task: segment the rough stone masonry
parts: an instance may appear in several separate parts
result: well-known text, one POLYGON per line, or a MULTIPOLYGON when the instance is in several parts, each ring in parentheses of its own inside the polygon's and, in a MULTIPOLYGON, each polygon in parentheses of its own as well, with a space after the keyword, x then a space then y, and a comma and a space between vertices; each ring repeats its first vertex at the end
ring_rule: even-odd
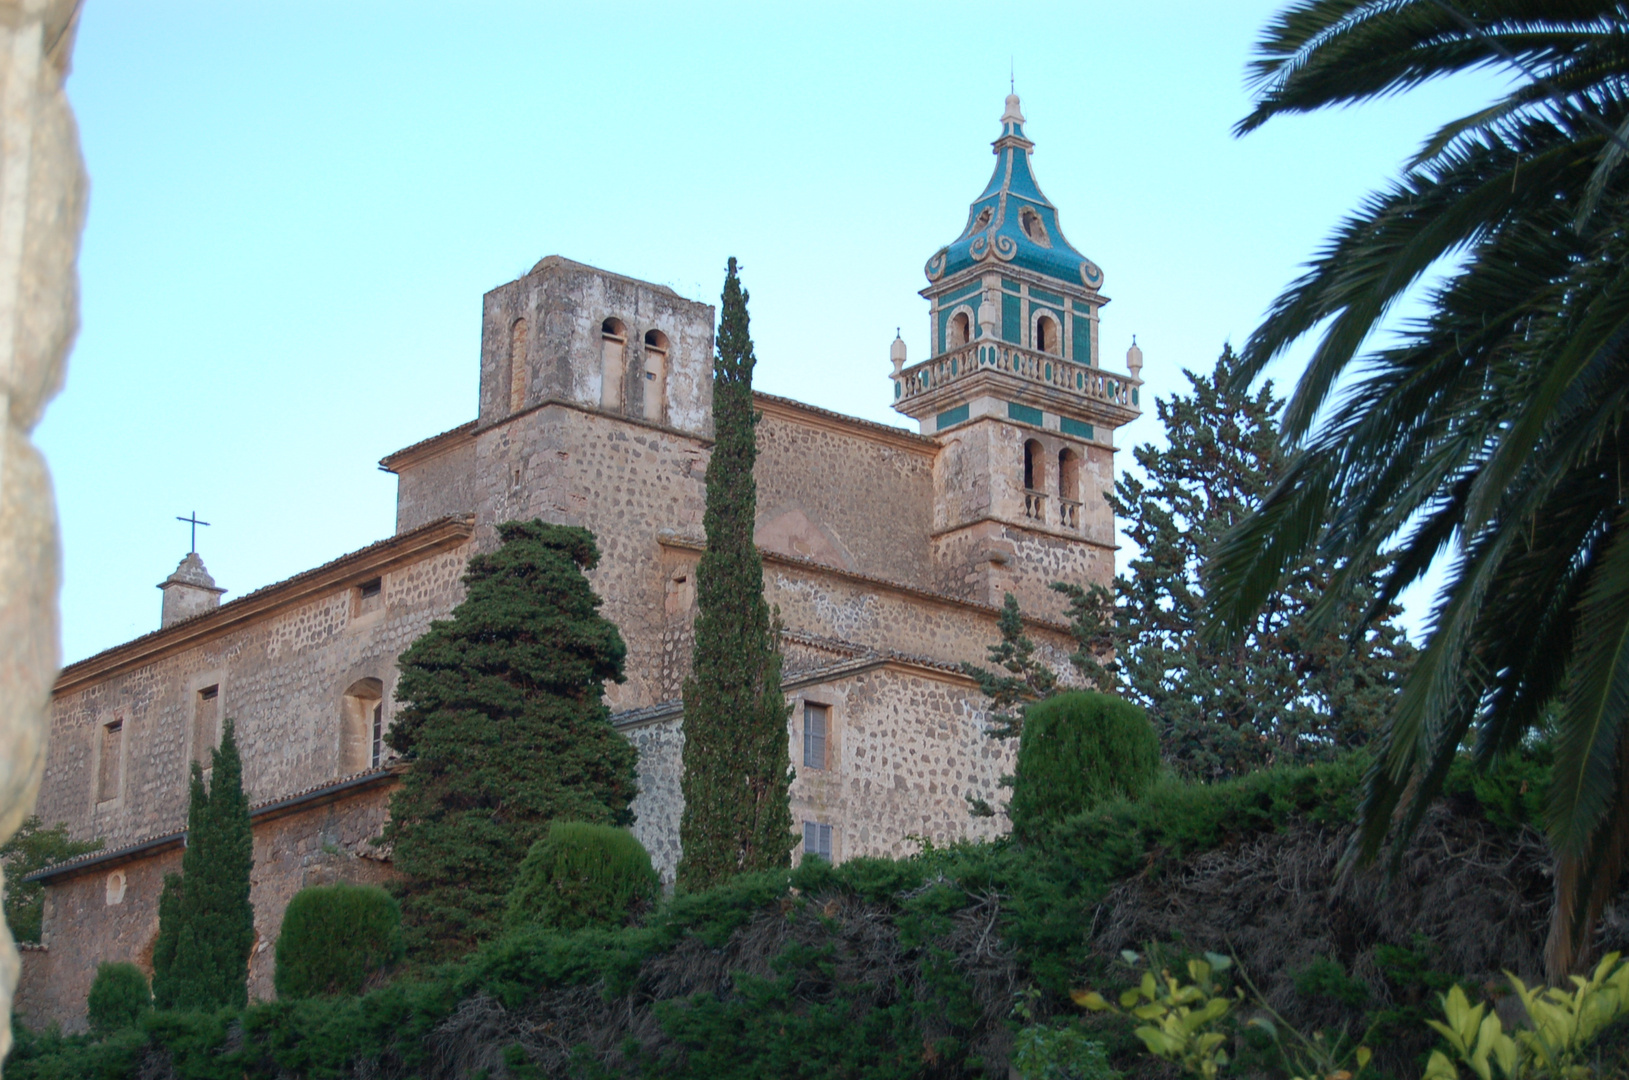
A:
MULTIPOLYGON (((44 942, 26 950, 17 1007, 31 1024, 83 1025, 85 996, 97 961, 129 960, 150 969, 162 874, 180 864, 190 762, 207 762, 225 716, 235 718, 255 826, 253 996, 272 997, 272 951, 289 897, 306 884, 389 879, 389 852, 374 844, 402 769, 382 741, 394 715, 398 655, 461 600, 464 563, 495 544, 498 522, 535 517, 592 529, 603 555, 590 580, 628 644, 627 683, 608 687, 615 723, 641 751, 637 833, 669 881, 678 860, 683 721, 679 689, 689 664, 711 421, 714 309, 654 285, 551 256, 485 296, 476 419, 385 458, 399 488, 395 535, 325 565, 229 601, 193 552, 164 583, 164 623, 152 633, 66 667, 55 682, 39 815, 106 842, 103 850, 46 870, 44 942)), ((1065 241, 1054 210, 1031 180, 1017 99, 1010 97, 996 151, 998 200, 976 202, 963 235, 928 260, 932 356, 910 367, 900 340, 891 348, 893 400, 918 431, 882 425, 759 394, 758 527, 766 595, 783 617, 794 819, 831 859, 909 853, 917 836, 940 842, 995 835, 1001 820, 970 817, 968 796, 998 802, 1012 747, 986 737, 985 703, 958 663, 983 659, 1005 594, 1019 597, 1043 659, 1068 681, 1071 644, 1051 581, 1106 582, 1113 576, 1113 518, 1103 495, 1113 481, 1114 430, 1137 415, 1139 353, 1129 375, 1104 372, 1094 350, 1102 273, 1065 241)))

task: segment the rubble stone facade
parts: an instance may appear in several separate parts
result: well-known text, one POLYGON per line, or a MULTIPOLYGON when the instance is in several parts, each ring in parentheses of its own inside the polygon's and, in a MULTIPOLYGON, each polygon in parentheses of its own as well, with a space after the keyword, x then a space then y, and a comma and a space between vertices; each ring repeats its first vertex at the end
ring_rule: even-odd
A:
MULTIPOLYGON (((39 814, 107 847, 42 873, 48 897, 43 946, 27 951, 19 1006, 30 1022, 83 1023, 84 995, 97 960, 150 961, 162 875, 180 864, 190 762, 206 761, 225 717, 234 717, 255 824, 256 943, 250 992, 271 996, 271 951, 288 898, 308 883, 389 878, 388 852, 375 845, 400 769, 379 740, 398 706, 393 697, 400 652, 462 599, 461 572, 470 555, 493 548, 499 522, 535 518, 591 529, 603 556, 589 578, 628 645, 627 682, 607 687, 615 724, 641 751, 636 831, 668 881, 678 863, 683 733, 680 690, 690 659, 711 424, 714 309, 666 289, 551 256, 484 298, 477 419, 385 458, 399 488, 395 536, 261 591, 167 621, 158 631, 68 667, 58 680, 39 814)), ((890 427, 759 394, 758 524, 766 597, 783 619, 793 814, 838 859, 914 851, 912 836, 940 842, 995 835, 1001 820, 971 818, 967 797, 998 801, 1013 747, 988 738, 984 701, 958 664, 983 659, 1005 593, 1019 597, 1042 657, 1068 681, 1070 641, 1052 581, 1107 582, 1113 575, 1113 519, 1102 494, 1112 486, 1113 429, 1135 416, 1136 377, 1102 373, 1093 351, 1101 272, 1066 245, 1049 204, 1010 177, 1028 145, 1006 117, 997 174, 1011 198, 929 262, 935 356, 907 368, 902 341, 892 347, 894 401, 919 430, 890 427), (1048 242, 1010 240, 1029 212, 1048 242), (969 290, 989 300, 977 310, 956 297, 969 290)), ((202 562, 184 575, 202 587, 202 562)))

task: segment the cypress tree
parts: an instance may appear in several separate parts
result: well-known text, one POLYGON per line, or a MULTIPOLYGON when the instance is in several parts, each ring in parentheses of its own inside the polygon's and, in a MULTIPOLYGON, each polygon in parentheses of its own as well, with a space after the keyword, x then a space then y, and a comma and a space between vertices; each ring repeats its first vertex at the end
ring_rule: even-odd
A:
POLYGON ((684 718, 682 852, 677 881, 685 889, 700 890, 738 873, 786 867, 794 843, 788 793, 791 778, 787 726, 790 710, 781 689, 778 616, 773 618, 764 599, 762 565, 753 537, 756 512, 755 446, 752 376, 755 361, 747 311, 748 293, 740 287, 736 259, 730 258, 723 293, 713 385, 715 442, 706 472, 705 549, 696 571, 697 605, 692 672, 683 685, 684 718))
POLYGON ((234 721, 226 719, 220 747, 212 751, 212 779, 207 789, 197 761, 192 766, 187 836, 181 875, 167 874, 159 900, 159 932, 154 951, 153 997, 159 1008, 194 1009, 243 1008, 247 1003, 247 964, 255 936, 250 891, 253 845, 248 803, 242 785, 242 766, 235 740, 234 721))
POLYGON ((534 521, 499 524, 500 548, 471 560, 465 575, 466 597, 448 620, 438 621, 401 656, 397 698, 405 704, 387 738, 413 765, 394 797, 384 840, 394 845, 393 861, 408 877, 400 888, 407 947, 426 960, 453 957, 499 930, 517 867, 554 818, 620 826, 633 822, 629 806, 637 791, 637 750, 610 726, 603 681, 622 681, 626 647, 616 627, 599 613, 600 602, 584 575, 600 558, 589 530, 534 521))

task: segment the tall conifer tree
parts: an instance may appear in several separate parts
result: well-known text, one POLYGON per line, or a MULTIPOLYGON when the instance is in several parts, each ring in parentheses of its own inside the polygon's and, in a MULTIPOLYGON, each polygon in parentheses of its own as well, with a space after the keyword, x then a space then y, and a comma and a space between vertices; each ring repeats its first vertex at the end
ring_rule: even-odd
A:
POLYGON ((604 698, 604 680, 622 681, 626 648, 616 626, 599 613, 600 602, 584 574, 600 557, 589 530, 534 521, 499 524, 500 548, 470 560, 464 580, 468 592, 449 620, 438 621, 403 654, 397 696, 405 705, 388 734, 391 746, 411 759, 412 767, 393 799, 385 839, 394 845, 393 862, 408 876, 401 889, 408 948, 425 959, 451 958, 499 929, 515 871, 553 819, 620 825, 633 822, 629 806, 637 791, 637 750, 612 728, 604 698))
POLYGON ((782 693, 778 625, 764 601, 762 563, 754 542, 756 488, 753 472, 756 455, 752 378, 755 362, 747 309, 748 293, 741 288, 735 258, 730 258, 724 286, 713 385, 715 443, 706 473, 705 548, 696 572, 698 603, 692 673, 683 686, 684 718, 680 885, 691 890, 704 888, 739 873, 787 866, 794 843, 788 794, 791 779, 787 727, 789 708, 782 693))
POLYGON ((255 937, 250 891, 253 845, 248 802, 242 786, 242 766, 235 739, 234 721, 226 719, 220 747, 212 751, 212 776, 207 789, 198 762, 192 764, 188 828, 181 875, 167 874, 159 901, 159 933, 154 948, 153 996, 159 1008, 197 1009, 242 1008, 247 1004, 247 964, 255 937))

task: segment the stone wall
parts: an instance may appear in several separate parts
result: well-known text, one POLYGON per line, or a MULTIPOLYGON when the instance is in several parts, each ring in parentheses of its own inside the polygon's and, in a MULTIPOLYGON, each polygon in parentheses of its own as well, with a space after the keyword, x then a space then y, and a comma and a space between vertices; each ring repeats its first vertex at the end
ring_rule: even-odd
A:
POLYGON ((404 533, 443 516, 472 513, 474 509, 475 446, 471 423, 439 436, 424 449, 431 452, 412 455, 410 462, 397 460, 409 458, 412 448, 386 459, 381 466, 398 475, 398 489, 396 533, 404 533))
MULTIPOLYGON (((216 720, 234 717, 244 765, 244 786, 254 802, 318 785, 355 769, 341 759, 343 696, 354 683, 370 677, 383 683, 386 724, 397 706, 393 699, 398 654, 462 598, 461 576, 470 551, 468 542, 382 574, 383 604, 364 612, 355 584, 339 585, 178 651, 56 695, 45 775, 37 812, 47 823, 66 822, 76 837, 101 837, 109 848, 183 828, 187 809, 188 774, 199 691, 217 686, 216 720), (116 744, 121 760, 108 766, 116 786, 100 799, 101 759, 116 744), (121 724, 116 740, 107 734, 110 723, 121 724)), ((361 563, 353 576, 359 581, 375 575, 361 563)), ((217 610, 229 617, 230 605, 217 610)))
MULTIPOLYGON (((787 680, 792 711, 788 726, 790 758, 796 775, 790 792, 794 830, 806 821, 832 826, 834 860, 865 855, 899 857, 918 849, 909 836, 927 837, 937 844, 994 837, 1006 829, 1006 818, 973 818, 968 812, 968 795, 996 805, 1006 800, 998 778, 1012 771, 1015 744, 986 736, 988 717, 972 681, 954 673, 880 659, 824 678, 813 672, 787 680), (826 768, 807 768, 803 756, 803 707, 808 701, 828 707, 829 726, 826 768)), ((683 737, 680 717, 676 711, 657 719, 626 725, 623 731, 640 750, 640 795, 632 806, 639 818, 633 828, 667 882, 671 882, 681 851, 679 839, 683 737)))
POLYGON ((757 536, 760 547, 920 587, 931 585, 931 568, 925 559, 933 518, 933 463, 936 447, 931 439, 887 430, 791 402, 759 395, 762 418, 757 426, 757 536))
POLYGON ((657 537, 665 530, 700 536, 704 503, 705 443, 676 431, 634 424, 588 409, 555 403, 522 414, 477 435, 477 542, 484 551, 496 543, 495 525, 503 521, 534 518, 587 527, 596 534, 602 561, 588 577, 604 603, 601 612, 617 624, 629 648, 626 683, 607 687, 613 709, 634 709, 667 699, 669 685, 663 678, 664 632, 667 628, 667 583, 672 561, 666 559, 657 537))
MULTIPOLYGON (((56 1020, 71 1032, 85 1028, 85 1002, 98 962, 132 961, 151 977, 153 948, 158 929, 157 902, 166 873, 179 873, 183 851, 176 845, 156 854, 86 870, 54 881, 47 887, 44 942, 24 952, 16 1009, 32 1027, 56 1020)), ((392 782, 255 823, 251 899, 254 908, 256 939, 249 966, 250 999, 273 999, 275 944, 288 901, 301 887, 335 882, 382 883, 391 877, 390 866, 370 842, 384 827, 392 782)))

